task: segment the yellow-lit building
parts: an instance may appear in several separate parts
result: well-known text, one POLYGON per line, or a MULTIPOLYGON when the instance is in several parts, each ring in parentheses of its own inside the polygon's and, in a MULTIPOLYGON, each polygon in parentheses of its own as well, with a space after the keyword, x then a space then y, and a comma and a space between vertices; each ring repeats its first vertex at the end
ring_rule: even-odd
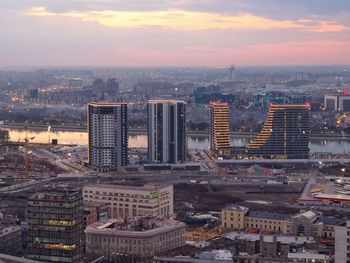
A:
POLYGON ((230 145, 229 120, 229 112, 228 103, 224 102, 212 101, 210 103, 210 147, 211 153, 215 156, 221 155, 225 155, 228 153, 230 145))

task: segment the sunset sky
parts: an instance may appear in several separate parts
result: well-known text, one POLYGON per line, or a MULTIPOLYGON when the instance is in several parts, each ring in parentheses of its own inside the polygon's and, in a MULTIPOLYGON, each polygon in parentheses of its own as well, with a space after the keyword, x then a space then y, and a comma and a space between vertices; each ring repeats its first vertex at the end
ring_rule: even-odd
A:
POLYGON ((124 0, 0 0, 0 66, 201 66, 254 65, 337 64, 350 64, 350 0, 344 0, 124 0))

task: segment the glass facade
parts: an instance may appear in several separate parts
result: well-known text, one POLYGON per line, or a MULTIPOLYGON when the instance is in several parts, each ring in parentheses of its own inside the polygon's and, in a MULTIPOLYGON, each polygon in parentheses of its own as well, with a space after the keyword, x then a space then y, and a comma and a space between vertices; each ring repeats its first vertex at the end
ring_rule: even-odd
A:
POLYGON ((28 201, 27 219, 28 225, 28 257, 32 259, 47 262, 67 262, 76 263, 83 262, 84 240, 83 215, 83 199, 80 191, 66 191, 60 191, 47 193, 37 194, 31 197, 28 201))
POLYGON ((309 132, 310 134, 309 115, 310 105, 306 104, 298 105, 291 105, 270 105, 268 116, 265 122, 262 130, 256 138, 247 146, 248 152, 250 156, 265 158, 294 159, 307 159, 309 154, 309 132))

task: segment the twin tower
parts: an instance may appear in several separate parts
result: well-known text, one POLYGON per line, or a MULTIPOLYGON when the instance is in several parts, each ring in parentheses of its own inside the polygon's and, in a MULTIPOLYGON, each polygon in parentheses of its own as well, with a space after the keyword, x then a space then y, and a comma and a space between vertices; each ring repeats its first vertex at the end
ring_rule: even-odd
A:
MULTIPOLYGON (((100 172, 121 171, 123 166, 127 165, 128 161, 128 108, 127 103, 117 103, 93 102, 88 104, 88 113, 87 111, 88 123, 89 153, 89 163, 91 167, 100 172)), ((186 140, 186 102, 178 100, 150 100, 147 105, 148 115, 148 158, 151 163, 180 163, 186 160, 187 145, 186 140)))

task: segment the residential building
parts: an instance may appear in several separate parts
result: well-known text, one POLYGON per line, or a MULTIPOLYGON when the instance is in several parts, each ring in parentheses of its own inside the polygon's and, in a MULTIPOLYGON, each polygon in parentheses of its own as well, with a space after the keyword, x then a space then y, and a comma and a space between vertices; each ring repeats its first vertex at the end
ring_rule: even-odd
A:
POLYGON ((252 141, 247 147, 249 156, 258 158, 277 159, 307 159, 309 154, 309 144, 310 122, 309 117, 310 103, 297 105, 291 104, 277 105, 279 104, 270 104, 267 120, 264 123, 262 131, 252 141))
POLYGON ((148 157, 150 162, 157 163, 171 163, 173 164, 185 162, 187 153, 186 132, 186 104, 184 101, 174 100, 149 100, 147 108, 148 110, 148 157))
POLYGON ((85 231, 86 239, 86 250, 87 254, 91 254, 105 256, 115 256, 117 261, 119 256, 126 256, 135 260, 134 262, 153 262, 153 258, 155 254, 163 252, 183 246, 185 243, 185 230, 186 226, 184 223, 173 220, 163 219, 158 217, 149 216, 145 217, 139 217, 131 218, 126 221, 123 219, 114 219, 95 223, 87 227, 85 231))
POLYGON ((212 156, 218 156, 227 154, 229 150, 230 145, 229 120, 229 110, 227 102, 211 101, 210 104, 210 148, 212 156))
POLYGON ((174 212, 173 203, 173 185, 163 185, 147 184, 142 186, 112 185, 101 185, 85 186, 83 189, 83 194, 84 202, 89 201, 104 203, 108 203, 112 218, 125 218, 137 216, 147 216, 147 215, 163 217, 168 217, 172 216, 174 212))
POLYGON ((116 103, 96 102, 88 103, 88 110, 87 114, 88 118, 89 156, 89 163, 95 170, 103 172, 114 171, 121 171, 123 166, 128 165, 128 135, 127 112, 127 103, 116 103))
POLYGON ((347 112, 350 111, 350 96, 348 91, 341 92, 339 92, 335 94, 325 95, 324 98, 324 109, 327 111, 343 111, 347 112))
POLYGON ((80 191, 74 190, 59 189, 54 191, 45 193, 37 193, 30 197, 28 201, 27 217, 28 227, 28 258, 40 261, 49 262, 65 262, 78 263, 83 262, 84 250, 83 205, 83 200, 80 191))

